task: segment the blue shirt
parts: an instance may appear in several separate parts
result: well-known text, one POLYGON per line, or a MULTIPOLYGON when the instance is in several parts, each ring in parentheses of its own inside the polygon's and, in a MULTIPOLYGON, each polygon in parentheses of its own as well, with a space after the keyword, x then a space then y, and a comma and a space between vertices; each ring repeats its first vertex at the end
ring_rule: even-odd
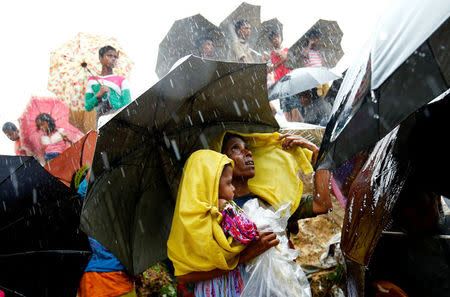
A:
MULTIPOLYGON (((125 271, 125 268, 115 256, 106 248, 96 240, 94 238, 88 237, 92 252, 92 256, 84 272, 93 271, 100 272, 104 272, 125 271)), ((87 188, 87 181, 85 178, 79 185, 78 193, 82 196, 82 200, 85 197, 87 188)))

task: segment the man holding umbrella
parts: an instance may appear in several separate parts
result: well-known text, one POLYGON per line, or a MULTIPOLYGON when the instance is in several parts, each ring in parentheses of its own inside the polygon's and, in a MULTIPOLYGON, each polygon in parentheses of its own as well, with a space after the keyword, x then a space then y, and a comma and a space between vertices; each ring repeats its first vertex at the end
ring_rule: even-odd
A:
POLYGON ((97 120, 101 116, 113 113, 114 111, 121 108, 131 102, 130 92, 127 79, 121 76, 113 74, 113 69, 116 65, 118 54, 114 47, 107 45, 99 49, 99 57, 102 67, 101 76, 95 77, 90 77, 86 86, 85 105, 86 110, 90 111, 96 107, 97 113, 97 120))
POLYGON ((232 60, 245 63, 253 63, 254 61, 251 50, 249 47, 247 40, 250 34, 251 30, 251 26, 248 20, 243 19, 236 22, 235 27, 235 31, 237 35, 238 39, 234 40, 231 45, 232 53, 232 60))

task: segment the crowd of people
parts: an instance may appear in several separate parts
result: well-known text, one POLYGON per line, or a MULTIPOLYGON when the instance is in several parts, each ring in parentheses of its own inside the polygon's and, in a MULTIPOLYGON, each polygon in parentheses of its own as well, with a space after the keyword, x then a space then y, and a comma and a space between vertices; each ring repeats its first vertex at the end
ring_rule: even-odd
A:
MULTIPOLYGON (((292 249, 292 243, 288 244, 288 234, 298 232, 297 220, 328 212, 331 208, 330 187, 330 173, 326 170, 318 170, 314 176, 314 195, 302 195, 302 183, 296 174, 299 167, 306 173, 312 173, 319 149, 315 145, 299 136, 274 134, 252 135, 225 133, 222 141, 221 149, 217 151, 203 150, 193 153, 186 163, 182 180, 180 184, 170 237, 167 244, 169 257, 173 264, 177 280, 179 296, 252 296, 245 292, 245 285, 256 274, 250 263, 273 247, 279 248, 280 261, 292 269, 292 280, 298 281, 302 270, 280 249, 284 238, 287 249, 292 249), (266 230, 248 217, 243 209, 255 210, 255 206, 276 213, 276 208, 283 203, 289 203, 290 214, 281 231, 266 230), (256 178, 253 151, 261 149, 250 145, 259 141, 264 142, 262 164, 274 159, 278 162, 264 165, 279 177, 270 179, 261 172, 256 178), (287 186, 281 188, 273 187, 275 181, 287 186), (192 205, 199 206, 195 210, 192 205)), ((101 74, 88 78, 85 96, 85 111, 96 110, 98 123, 131 102, 128 80, 113 73, 119 54, 112 46, 106 45, 99 49, 99 59, 102 66, 101 74)), ((105 247, 93 238, 89 237, 92 253, 92 257, 81 280, 78 292, 78 297, 99 296, 136 296, 132 280, 119 260, 105 247)), ((286 67, 288 49, 282 46, 282 32, 274 30, 267 36, 274 48, 269 57, 259 54, 249 47, 247 40, 252 29, 248 20, 239 20, 234 26, 238 38, 231 43, 231 56, 234 61, 243 63, 268 62, 268 79, 273 78, 272 85, 292 71, 286 67)), ((281 108, 288 121, 306 122, 324 125, 331 109, 324 99, 327 86, 319 86, 315 89, 285 98, 280 98, 281 108)), ((35 118, 36 130, 41 132, 40 141, 44 148, 45 162, 49 162, 73 144, 63 128, 57 126, 52 116, 42 112, 35 118)), ((320 41, 320 31, 309 36, 303 52, 307 67, 323 67, 322 60, 317 48, 320 41)), ((22 144, 21 133, 13 123, 8 122, 3 125, 3 132, 14 143, 16 156, 25 156, 30 154, 22 144)), ((74 174, 74 187, 83 198, 86 194, 89 166, 84 166, 74 174)), ((214 39, 203 36, 198 42, 198 56, 214 59, 214 39)), ((307 281, 301 287, 301 296, 311 296, 307 281)), ((282 296, 280 287, 270 287, 274 296, 282 296)))

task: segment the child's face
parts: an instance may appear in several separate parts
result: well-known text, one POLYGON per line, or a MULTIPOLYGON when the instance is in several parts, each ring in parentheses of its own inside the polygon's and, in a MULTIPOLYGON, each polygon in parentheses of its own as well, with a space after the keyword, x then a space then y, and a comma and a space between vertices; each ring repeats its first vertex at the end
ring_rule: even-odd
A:
POLYGON ((100 61, 103 66, 106 66, 112 69, 113 68, 116 66, 117 58, 118 60, 118 55, 116 51, 112 50, 108 50, 101 58, 100 56, 100 61))
POLYGON ((232 184, 233 169, 230 165, 226 165, 224 169, 220 178, 219 185, 219 199, 224 199, 228 201, 229 201, 233 200, 235 188, 232 184))
POLYGON ((49 132, 49 127, 47 122, 46 121, 42 121, 38 120, 37 122, 36 120, 36 123, 38 130, 41 130, 48 134, 49 132))

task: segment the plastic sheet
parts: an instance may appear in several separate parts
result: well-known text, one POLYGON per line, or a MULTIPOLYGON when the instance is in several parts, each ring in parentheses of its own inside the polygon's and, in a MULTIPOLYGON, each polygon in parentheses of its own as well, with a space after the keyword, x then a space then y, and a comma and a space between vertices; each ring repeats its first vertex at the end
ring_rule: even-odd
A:
POLYGON ((240 297, 278 297, 293 296, 312 297, 308 280, 305 274, 301 268, 295 261, 298 255, 298 251, 289 248, 287 235, 285 231, 290 214, 291 203, 281 203, 269 208, 261 207, 257 199, 253 199, 244 204, 244 210, 249 218, 255 223, 260 232, 273 231, 281 242, 275 247, 270 249, 247 264, 246 268, 249 278, 240 297))

